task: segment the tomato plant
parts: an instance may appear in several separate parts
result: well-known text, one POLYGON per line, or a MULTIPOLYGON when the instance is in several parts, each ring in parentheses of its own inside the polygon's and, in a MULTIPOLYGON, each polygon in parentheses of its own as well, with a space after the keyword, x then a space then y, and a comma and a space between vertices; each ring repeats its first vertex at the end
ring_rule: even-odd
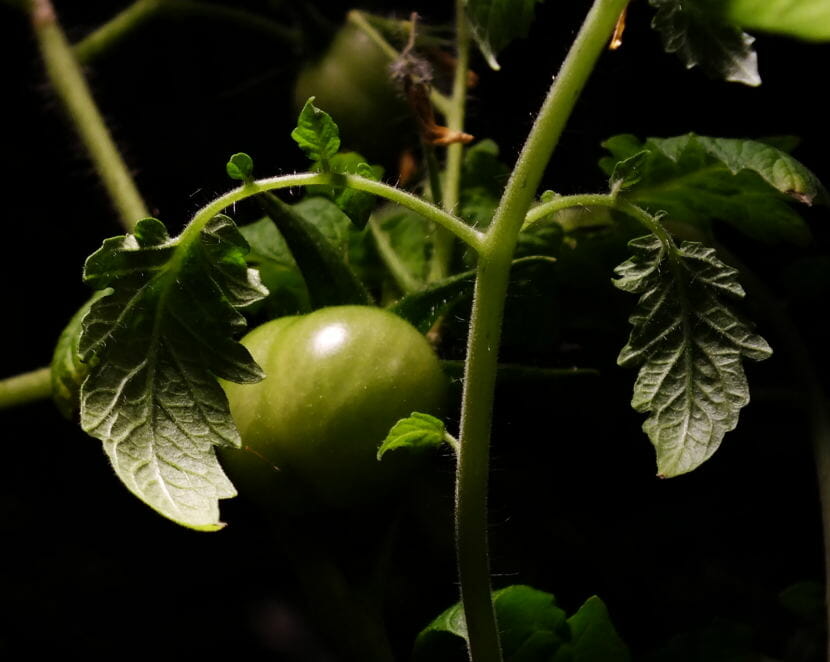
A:
POLYGON ((263 381, 251 386, 228 383, 224 386, 244 445, 283 470, 291 470, 305 478, 326 501, 336 504, 365 500, 396 476, 388 474, 388 463, 378 463, 376 456, 380 445, 394 423, 415 411, 440 413, 446 393, 446 381, 434 352, 421 334, 402 319, 376 307, 342 306, 321 309, 303 317, 280 317, 253 330, 241 340, 267 375, 263 381))
POLYGON ((652 662, 698 660, 804 662, 826 659, 830 464, 825 303, 830 292, 826 175, 826 117, 815 83, 830 42, 830 15, 824 0, 595 0, 567 4, 529 0, 466 0, 354 7, 253 0, 123 0, 114 4, 0 0, 0 57, 8 66, 3 172, 6 225, 4 360, 0 391, 9 471, 0 484, 10 558, 0 576, 19 619, 0 633, 0 651, 19 658, 23 649, 106 657, 174 650, 196 657, 363 660, 652 662), (264 510, 235 495, 255 495, 264 510))

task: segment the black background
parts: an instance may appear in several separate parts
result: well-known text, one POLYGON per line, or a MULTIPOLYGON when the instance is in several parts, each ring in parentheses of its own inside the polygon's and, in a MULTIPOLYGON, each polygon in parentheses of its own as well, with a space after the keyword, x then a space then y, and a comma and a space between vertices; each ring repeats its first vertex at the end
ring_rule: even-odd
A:
MULTIPOLYGON (((585 384, 511 386, 499 392, 492 486, 493 564, 496 584, 529 583, 554 593, 569 611, 595 592, 606 600, 616 623, 638 658, 675 635, 725 620, 749 625, 758 648, 780 657, 796 625, 778 604, 777 593, 798 580, 822 580, 819 514, 805 415, 777 394, 796 391, 782 355, 748 369, 755 399, 714 459, 693 474, 664 482, 655 478, 652 450, 628 404, 633 373, 616 368, 613 358, 627 336, 624 313, 606 335, 615 341, 589 357, 603 377, 585 384)), ((240 499, 222 503, 227 529, 211 535, 184 530, 156 515, 119 485, 98 443, 62 419, 48 402, 2 412, 3 469, 0 490, 3 562, 0 568, 0 654, 74 653, 93 658, 233 654, 239 659, 332 659, 300 598, 293 571, 250 506, 240 499)), ((295 117, 289 91, 299 64, 290 50, 262 35, 208 20, 151 23, 87 70, 97 98, 151 208, 175 232, 197 208, 228 187, 223 164, 234 151, 251 152, 262 175, 305 167, 289 136, 295 117)), ((80 279, 83 259, 120 228, 92 169, 48 87, 25 16, 0 5, 0 55, 4 120, 0 126, 2 202, 4 377, 47 364, 58 332, 88 294, 80 279)), ((826 104, 820 94, 830 59, 828 47, 760 35, 757 42, 764 85, 756 89, 708 80, 662 52, 645 2, 633 3, 623 49, 604 57, 575 111, 545 182, 565 193, 602 190, 599 141, 618 132, 662 136, 684 133, 745 137, 795 133, 804 139, 796 155, 827 182, 826 104)), ((540 8, 531 36, 504 52, 502 73, 490 73, 479 59, 474 62, 481 79, 470 100, 469 131, 496 140, 511 163, 588 4, 551 2, 540 8)), ((450 534, 451 461, 443 457, 417 496, 421 517, 403 516, 387 615, 399 659, 405 659, 415 632, 456 598, 450 534)), ((358 560, 375 544, 372 532, 389 511, 379 508, 359 521, 346 519, 324 535, 345 545, 341 555, 357 575, 365 569, 358 560)), ((56 3, 69 37, 79 39, 126 3, 56 3)), ((764 247, 738 239, 733 245, 776 286, 780 267, 798 256, 790 249, 764 247)), ((373 9, 401 16, 416 8, 428 23, 448 21, 448 2, 407 6, 384 3, 373 9)), ((818 311, 792 302, 805 336, 816 342, 815 362, 824 367, 818 311)), ((826 210, 808 213, 818 241, 799 254, 826 254, 826 210)), ((335 23, 347 6, 328 2, 322 12, 335 23)), ((612 292, 613 311, 629 309, 633 301, 612 292)), ((760 324, 760 331, 775 345, 774 332, 760 324)), ((248 2, 253 10, 271 11, 266 3, 248 2)))

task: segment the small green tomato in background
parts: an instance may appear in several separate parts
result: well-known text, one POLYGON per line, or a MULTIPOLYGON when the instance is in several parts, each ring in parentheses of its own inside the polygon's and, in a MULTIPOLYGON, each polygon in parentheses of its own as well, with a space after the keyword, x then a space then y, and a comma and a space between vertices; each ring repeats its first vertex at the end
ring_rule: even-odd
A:
POLYGON ((280 474, 298 478, 325 505, 349 505, 363 501, 401 477, 404 457, 376 460, 377 449, 392 426, 415 410, 439 415, 446 396, 447 383, 437 358, 426 339, 410 324, 393 314, 379 308, 364 306, 337 306, 318 310, 308 315, 279 318, 253 330, 241 340, 267 374, 265 381, 247 385, 224 383, 233 416, 248 452, 224 451, 223 462, 235 481, 245 472, 244 463, 274 464, 280 471, 270 475, 278 481, 280 474))
POLYGON ((315 105, 329 113, 338 125, 343 146, 346 150, 356 150, 369 159, 385 161, 396 160, 399 151, 414 134, 410 136, 406 129, 410 114, 401 94, 397 90, 389 75, 390 58, 363 32, 352 24, 346 23, 337 33, 326 51, 320 59, 304 67, 299 74, 294 87, 294 102, 298 112, 309 97, 315 97, 315 105))

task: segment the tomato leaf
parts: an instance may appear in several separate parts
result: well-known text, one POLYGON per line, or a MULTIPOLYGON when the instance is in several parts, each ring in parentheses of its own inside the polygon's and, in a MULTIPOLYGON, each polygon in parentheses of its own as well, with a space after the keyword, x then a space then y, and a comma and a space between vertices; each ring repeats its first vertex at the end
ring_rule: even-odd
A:
MULTIPOLYGON (((441 316, 445 315, 454 305, 471 296, 475 282, 476 270, 469 270, 431 283, 423 289, 403 297, 388 309, 409 322, 423 333, 427 332, 441 316)), ((551 257, 534 255, 515 259, 512 265, 513 270, 541 264, 549 264, 553 262, 551 257)))
POLYGON ((453 443, 449 441, 444 423, 439 419, 426 413, 414 412, 408 417, 400 420, 396 423, 380 446, 377 453, 377 459, 381 460, 383 455, 388 451, 403 448, 413 448, 418 449, 440 447, 444 442, 453 443))
POLYGON ((542 0, 466 0, 466 9, 474 37, 489 66, 494 70, 499 70, 500 66, 496 57, 501 50, 516 38, 526 36, 534 17, 535 5, 542 0))
POLYGON ((804 245, 810 238, 809 230, 801 217, 790 205, 794 202, 809 204, 827 201, 827 192, 814 174, 786 152, 766 142, 741 139, 716 138, 688 134, 669 138, 649 138, 643 143, 631 135, 616 135, 602 144, 612 155, 601 160, 600 165, 611 178, 611 190, 622 190, 620 195, 654 212, 665 212, 670 220, 706 226, 712 219, 723 220, 750 237, 768 243, 783 241, 804 245))
POLYGON ((307 286, 312 308, 349 304, 366 305, 371 304, 371 297, 362 283, 351 270, 344 260, 344 256, 330 243, 315 223, 310 222, 294 208, 270 193, 258 194, 257 199, 265 212, 274 223, 285 241, 295 260, 307 286))
POLYGON ((378 250, 382 250, 381 245, 394 254, 398 269, 403 269, 405 274, 393 274, 402 291, 409 291, 408 283, 416 288, 424 286, 428 278, 432 248, 431 238, 432 230, 431 224, 420 215, 391 204, 377 212, 373 218, 370 229, 378 250))
POLYGON ((757 66, 757 55, 752 46, 755 39, 736 26, 723 20, 711 7, 710 0, 648 0, 657 11, 651 25, 660 33, 665 51, 677 54, 688 69, 698 66, 708 75, 718 78, 751 86, 760 85, 761 81, 757 66))
POLYGON ((710 457, 718 448, 725 434, 736 426, 740 409, 749 402, 749 390, 741 360, 745 357, 761 361, 773 353, 764 339, 752 331, 752 326, 730 309, 725 299, 741 299, 745 294, 736 277, 737 272, 719 260, 714 250, 696 242, 684 242, 679 248, 665 246, 655 235, 646 235, 628 243, 635 255, 615 269, 619 278, 613 282, 619 289, 640 295, 639 304, 629 320, 633 326, 628 342, 619 354, 618 364, 627 367, 641 366, 634 388, 632 406, 637 411, 651 414, 642 426, 657 450, 658 476, 669 477, 692 471, 710 457))
POLYGON ((231 156, 226 166, 226 172, 231 179, 242 181, 248 181, 252 178, 253 170, 253 161, 250 156, 244 153, 236 153, 231 156))
POLYGON ((486 139, 478 142, 465 151, 462 167, 459 206, 460 216, 481 229, 488 226, 500 199, 503 190, 511 170, 498 159, 499 149, 494 141, 486 139))
POLYGON ((340 147, 339 129, 329 114, 313 105, 314 97, 309 97, 299 115, 296 127, 290 135, 311 160, 320 163, 322 171, 328 171, 328 162, 338 151, 340 147))
POLYGON ((146 218, 137 224, 134 234, 109 239, 85 262, 84 279, 97 289, 109 288, 113 291, 94 302, 83 320, 78 354, 91 368, 81 388, 81 425, 85 431, 101 440, 117 475, 134 494, 167 518, 194 529, 215 530, 222 526, 218 519, 218 499, 233 497, 236 492, 215 458, 214 446, 240 446, 240 439, 217 377, 240 383, 258 382, 264 375, 245 348, 230 337, 245 328, 244 318, 235 310, 267 295, 255 271, 247 267, 244 257, 249 248, 229 217, 217 216, 199 232, 171 239, 161 221, 146 218))
POLYGON ((241 226, 239 230, 251 248, 245 260, 249 266, 258 270, 262 282, 269 292, 267 297, 245 308, 246 318, 264 312, 265 321, 288 315, 310 312, 311 306, 305 281, 284 239, 270 218, 265 217, 255 222, 241 226))
MULTIPOLYGON (((565 611, 558 606, 553 595, 525 585, 514 585, 493 592, 492 596, 500 633, 504 660, 510 662, 629 662, 630 656, 625 644, 621 641, 609 619, 604 603, 595 596, 587 600, 575 615, 568 618, 565 611)), ((443 612, 418 635, 415 648, 416 660, 448 660, 457 658, 447 654, 454 638, 467 640, 467 630, 462 607, 460 602, 443 612)))
MULTIPOLYGON (((352 221, 358 228, 363 228, 366 224, 375 204, 375 196, 364 191, 360 191, 343 186, 326 186, 318 185, 308 187, 308 194, 315 196, 323 196, 332 200, 352 221)), ((328 169, 335 174, 356 174, 377 181, 381 179, 384 171, 381 166, 372 166, 366 163, 364 158, 356 152, 343 152, 332 156, 328 163, 328 169)), ((324 170, 322 163, 317 163, 311 168, 316 171, 324 170)))
POLYGON ((808 40, 825 41, 830 39, 830 4, 824 0, 721 0, 713 7, 718 7, 726 20, 743 27, 792 36, 808 40))
POLYGON ((568 621, 571 631, 573 653, 575 662, 603 661, 608 662, 629 662, 630 655, 626 646, 614 628, 604 602, 598 596, 591 596, 568 621))

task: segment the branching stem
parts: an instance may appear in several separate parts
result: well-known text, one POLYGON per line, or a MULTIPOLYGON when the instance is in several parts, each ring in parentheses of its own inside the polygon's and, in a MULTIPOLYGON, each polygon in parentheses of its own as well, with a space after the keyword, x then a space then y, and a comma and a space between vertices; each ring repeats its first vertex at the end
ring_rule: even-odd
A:
POLYGON ((474 662, 500 662, 502 658, 492 599, 487 537, 487 483, 489 471, 489 446, 492 411, 502 319, 511 261, 518 235, 537 190, 544 171, 579 95, 614 30, 618 18, 628 0, 595 0, 575 41, 552 86, 519 157, 480 250, 464 380, 460 444, 456 489, 456 540, 462 601, 467 625, 470 659, 474 662))

